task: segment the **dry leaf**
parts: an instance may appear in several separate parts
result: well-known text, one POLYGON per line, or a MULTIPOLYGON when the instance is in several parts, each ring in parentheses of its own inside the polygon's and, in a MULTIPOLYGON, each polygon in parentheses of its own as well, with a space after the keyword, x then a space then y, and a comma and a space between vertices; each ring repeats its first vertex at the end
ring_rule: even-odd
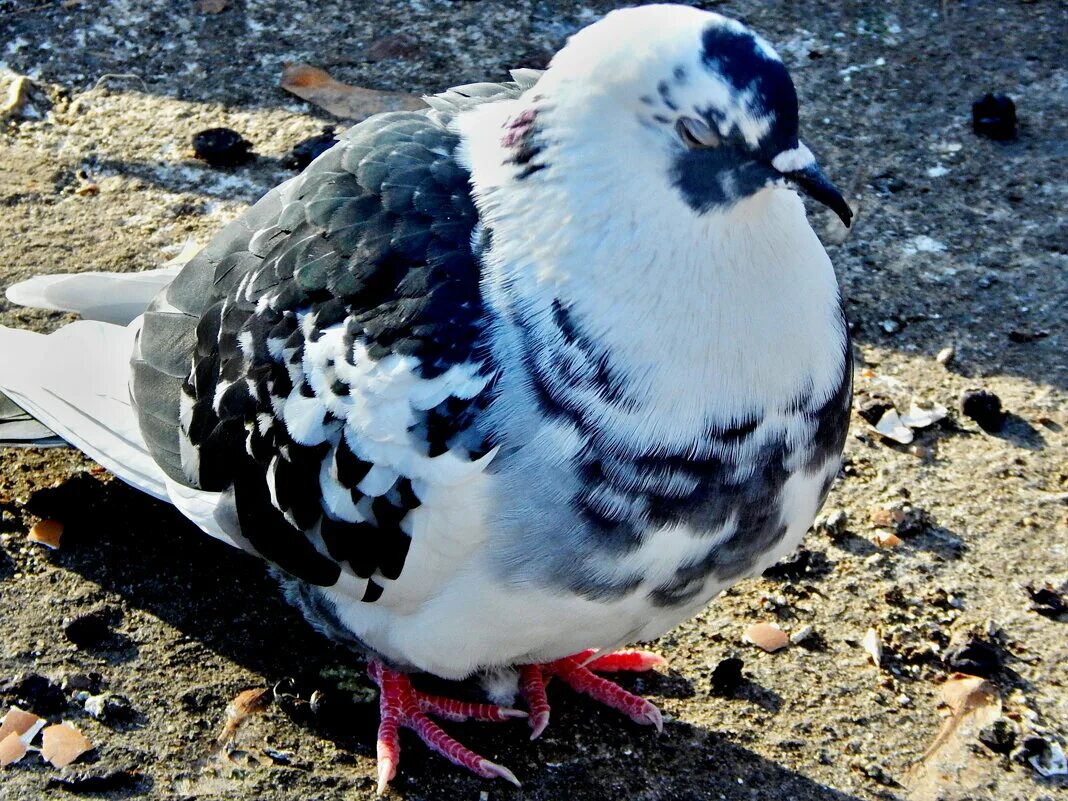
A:
POLYGON ((341 118, 360 120, 382 112, 417 109, 425 107, 423 101, 417 96, 404 93, 380 91, 347 85, 334 79, 324 70, 309 65, 288 63, 283 66, 281 87, 303 99, 341 118))
POLYGON ((63 723, 50 726, 43 730, 41 752, 42 756, 56 768, 62 768, 72 763, 80 756, 93 748, 93 744, 80 732, 69 724, 63 723))
POLYGON ((196 9, 199 13, 210 14, 218 14, 226 10, 230 4, 230 0, 196 0, 195 5, 196 9))
POLYGON ((224 745, 234 738, 240 726, 249 716, 263 711, 270 702, 269 688, 255 688, 239 693, 228 705, 225 712, 226 721, 222 731, 217 739, 217 744, 224 745))
POLYGON ((788 645, 789 641, 787 634, 773 624, 765 623, 759 623, 748 626, 743 635, 743 640, 760 648, 770 653, 783 649, 788 645))
POLYGON ((919 762, 910 769, 906 779, 906 784, 914 801, 927 801, 940 797, 943 789, 947 787, 965 789, 981 780, 981 770, 966 771, 971 760, 968 743, 976 739, 980 729, 1001 717, 1001 702, 995 687, 983 678, 956 673, 943 685, 940 701, 948 707, 950 713, 938 734, 919 762))
POLYGON ((34 524, 29 531, 29 540, 40 543, 53 550, 60 548, 60 542, 64 529, 64 525, 58 521, 50 520, 41 520, 34 524))
POLYGON ((882 644, 878 632, 873 628, 869 628, 861 641, 861 645, 868 654, 871 660, 876 667, 881 666, 882 652, 882 644))

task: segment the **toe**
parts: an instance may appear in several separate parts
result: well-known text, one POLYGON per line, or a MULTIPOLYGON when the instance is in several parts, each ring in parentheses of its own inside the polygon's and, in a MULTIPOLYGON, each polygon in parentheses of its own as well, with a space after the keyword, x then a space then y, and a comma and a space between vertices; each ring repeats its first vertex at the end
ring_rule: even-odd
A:
POLYGON ((517 787, 521 787, 521 784, 513 772, 503 766, 488 760, 482 759, 477 772, 487 778, 492 778, 496 777, 504 779, 517 787))

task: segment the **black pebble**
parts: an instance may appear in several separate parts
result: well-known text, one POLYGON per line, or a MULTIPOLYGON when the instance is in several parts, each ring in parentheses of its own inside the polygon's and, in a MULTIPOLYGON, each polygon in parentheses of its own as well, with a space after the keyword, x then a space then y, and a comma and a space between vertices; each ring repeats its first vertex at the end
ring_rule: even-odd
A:
POLYGON ((1017 733, 1015 724, 1010 720, 1003 718, 991 723, 981 729, 978 735, 978 740, 994 753, 1008 754, 1014 749, 1017 733))
POLYGON ((68 697, 60 686, 44 676, 36 674, 24 674, 16 678, 0 682, 0 695, 13 697, 14 703, 23 708, 33 710, 36 714, 45 716, 57 714, 66 710, 68 706, 68 697))
POLYGON ((997 646, 974 635, 970 635, 967 639, 948 649, 944 656, 944 664, 949 670, 986 678, 997 672, 1002 667, 1002 655, 1000 650, 997 646))
POLYGON ((1038 586, 1026 584, 1025 589, 1031 600, 1031 610, 1047 617, 1056 619, 1068 611, 1068 607, 1062 594, 1049 585, 1038 586))
POLYGON ((967 389, 960 396, 960 409, 963 414, 972 419, 982 428, 987 431, 999 431, 1003 426, 1005 417, 1000 398, 995 394, 985 389, 967 389))
POLYGON ((108 694, 103 700, 97 715, 87 710, 91 716, 108 724, 121 724, 136 721, 140 716, 129 700, 123 696, 108 694))
POLYGON ((742 682, 742 669, 744 664, 742 658, 730 657, 720 661, 714 670, 711 677, 711 686, 713 694, 723 696, 732 695, 742 682))
POLYGON ((305 139, 295 145, 291 150, 282 160, 283 166, 298 171, 303 171, 315 158, 338 143, 333 126, 326 126, 321 134, 305 139))
POLYGON ((972 106, 972 113, 973 129, 976 134, 992 139, 1002 141, 1013 139, 1016 135, 1016 126, 1017 120, 1015 104, 1011 98, 1004 94, 988 93, 981 98, 975 101, 972 106))
POLYGON ((233 167, 246 163, 252 159, 251 144, 234 130, 220 127, 203 130, 194 135, 192 141, 195 157, 214 167, 233 167))

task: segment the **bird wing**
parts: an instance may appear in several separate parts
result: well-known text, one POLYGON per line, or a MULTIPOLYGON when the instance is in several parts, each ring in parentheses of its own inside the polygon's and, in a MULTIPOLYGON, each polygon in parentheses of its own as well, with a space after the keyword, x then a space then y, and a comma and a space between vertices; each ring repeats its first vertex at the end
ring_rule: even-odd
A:
POLYGON ((436 536, 413 511, 479 475, 494 453, 470 425, 489 394, 492 368, 478 350, 483 328, 479 262, 471 242, 478 218, 470 193, 469 175, 454 157, 460 139, 448 127, 450 116, 466 105, 517 96, 524 84, 459 87, 435 98, 430 111, 385 114, 354 127, 300 175, 266 195, 194 258, 148 309, 132 363, 132 395, 148 447, 173 483, 228 496, 241 534, 256 552, 307 584, 332 587, 344 573, 359 578, 363 601, 374 601, 401 572, 414 536, 436 536))

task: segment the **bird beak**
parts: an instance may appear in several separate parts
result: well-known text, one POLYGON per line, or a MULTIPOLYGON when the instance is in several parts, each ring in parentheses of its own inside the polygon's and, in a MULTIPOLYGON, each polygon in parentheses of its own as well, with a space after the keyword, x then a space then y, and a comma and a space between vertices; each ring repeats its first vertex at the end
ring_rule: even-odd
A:
POLYGON ((853 214, 852 210, 840 192, 821 170, 814 157, 805 145, 799 144, 796 148, 779 154, 772 162, 772 166, 785 178, 810 197, 834 211, 846 227, 850 226, 853 214))

